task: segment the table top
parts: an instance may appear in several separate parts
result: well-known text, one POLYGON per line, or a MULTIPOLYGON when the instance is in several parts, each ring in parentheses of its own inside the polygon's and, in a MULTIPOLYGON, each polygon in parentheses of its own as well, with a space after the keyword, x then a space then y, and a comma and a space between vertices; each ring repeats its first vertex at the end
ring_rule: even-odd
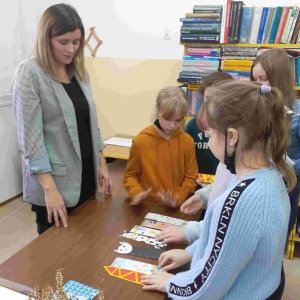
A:
MULTIPOLYGON (((130 151, 130 148, 128 147, 119 146, 115 145, 106 145, 104 151, 103 149, 103 153, 105 157, 121 159, 126 160, 128 160, 130 151)), ((118 134, 113 137, 126 138, 131 139, 135 137, 131 135, 118 134)))
MULTIPOLYGON (((17 253, 0 265, 0 278, 33 288, 37 285, 44 288, 48 283, 54 288, 56 271, 61 268, 65 283, 69 280, 75 280, 92 287, 102 289, 106 300, 113 299, 147 300, 156 299, 164 299, 165 293, 143 291, 141 285, 136 284, 110 276, 105 270, 104 266, 110 265, 117 256, 145 262, 157 265, 157 260, 139 258, 114 252, 118 247, 121 241, 140 246, 153 247, 144 243, 119 237, 125 230, 129 232, 135 225, 139 225, 147 213, 151 212, 187 220, 195 220, 198 216, 190 216, 182 214, 179 209, 169 208, 160 203, 146 200, 138 206, 129 206, 129 200, 123 197, 111 195, 106 196, 98 194, 84 203, 69 215, 68 228, 58 228, 52 227, 17 253)), ((167 249, 171 249, 175 245, 168 245, 167 249)))

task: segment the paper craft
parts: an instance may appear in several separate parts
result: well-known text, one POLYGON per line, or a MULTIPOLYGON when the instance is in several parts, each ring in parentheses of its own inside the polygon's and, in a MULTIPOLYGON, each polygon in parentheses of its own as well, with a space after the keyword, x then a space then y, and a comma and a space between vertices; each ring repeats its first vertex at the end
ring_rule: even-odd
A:
POLYGON ((142 223, 141 222, 141 226, 142 226, 155 229, 161 230, 167 226, 169 225, 165 223, 160 221, 152 220, 148 219, 144 219, 142 223))
POLYGON ((100 293, 95 289, 91 287, 85 285, 79 282, 73 280, 69 280, 63 287, 67 295, 68 299, 69 300, 91 300, 100 293))
POLYGON ((105 270, 107 271, 109 275, 115 277, 128 281, 141 285, 146 285, 142 283, 141 282, 141 276, 145 274, 143 274, 136 272, 119 268, 114 267, 110 266, 104 266, 105 270))
POLYGON ((156 259, 158 260, 160 256, 165 250, 149 248, 150 247, 144 247, 136 246, 129 244, 125 242, 120 242, 120 245, 117 250, 113 250, 116 252, 120 254, 126 254, 134 256, 152 259, 156 259))
POLYGON ((113 145, 119 146, 128 147, 130 148, 132 144, 132 139, 122 138, 120 138, 114 137, 109 139, 105 141, 104 140, 104 144, 113 145))
POLYGON ((145 217, 145 219, 155 220, 156 221, 165 223, 178 226, 183 226, 187 225, 188 221, 187 221, 180 219, 170 217, 158 214, 152 213, 148 213, 145 217))
POLYGON ((131 232, 139 234, 146 236, 155 238, 161 231, 145 227, 136 225, 131 229, 130 233, 131 232))
POLYGON ((161 271, 161 270, 158 266, 142 262, 138 261, 136 261, 124 258, 117 257, 110 266, 114 267, 140 273, 143 274, 150 275, 155 271, 161 271))
POLYGON ((198 175, 197 182, 199 184, 203 183, 207 183, 211 184, 214 181, 215 177, 214 175, 207 174, 203 174, 199 173, 198 175))
POLYGON ((157 241, 153 238, 151 238, 137 234, 133 233, 127 233, 125 229, 124 232, 120 237, 122 237, 138 241, 144 242, 148 244, 152 245, 157 249, 161 249, 159 248, 166 247, 167 245, 167 244, 160 242, 157 241))

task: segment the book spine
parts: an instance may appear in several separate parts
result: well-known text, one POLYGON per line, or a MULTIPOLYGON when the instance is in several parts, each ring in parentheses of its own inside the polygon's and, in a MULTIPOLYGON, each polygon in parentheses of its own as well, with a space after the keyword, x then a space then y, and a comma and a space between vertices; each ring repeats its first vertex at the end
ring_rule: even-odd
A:
POLYGON ((219 61, 219 59, 215 57, 195 57, 187 55, 185 56, 183 56, 183 60, 188 60, 203 61, 219 61))
POLYGON ((289 34, 287 38, 287 43, 291 43, 292 36, 294 31, 297 20, 299 15, 300 7, 297 7, 297 9, 295 13, 295 15, 293 19, 293 20, 289 34))
POLYGON ((226 18, 226 12, 227 4, 227 0, 222 0, 224 1, 225 1, 225 2, 222 7, 221 14, 221 21, 222 19, 221 23, 220 38, 220 43, 224 43, 224 37, 226 18))
POLYGON ((279 43, 281 39, 286 21, 288 15, 289 7, 283 7, 282 13, 278 27, 274 42, 275 43, 279 43))
POLYGON ((241 15, 242 11, 243 3, 242 1, 238 1, 237 4, 237 10, 236 15, 237 13, 236 20, 237 18, 236 23, 236 24, 234 32, 233 41, 234 43, 238 43, 239 34, 240 30, 241 22, 241 15))
POLYGON ((186 53, 190 56, 195 57, 206 57, 204 56, 216 57, 218 58, 219 57, 219 53, 211 53, 195 52, 188 53, 190 52, 186 53))
POLYGON ((282 39, 282 43, 288 43, 290 32, 296 15, 298 10, 298 7, 297 6, 293 6, 290 19, 289 22, 289 24, 287 26, 286 31, 283 38, 282 39))
POLYGON ((232 0, 227 0, 226 15, 225 23, 224 38, 224 43, 228 43, 228 38, 230 23, 230 17, 232 4, 232 0))
POLYGON ((180 18, 180 22, 189 23, 193 22, 202 23, 212 23, 221 22, 221 19, 219 17, 215 18, 196 18, 190 17, 192 18, 180 18))
POLYGON ((292 35, 291 42, 293 44, 295 44, 297 39, 298 34, 300 27, 300 10, 298 16, 298 17, 296 22, 294 30, 292 35))
POLYGON ((201 34, 203 35, 193 34, 182 34, 180 37, 180 42, 194 42, 205 43, 209 43, 214 42, 219 43, 219 35, 207 35, 201 34))
MULTIPOLYGON (((277 7, 276 14, 274 18, 274 22, 270 31, 270 36, 269 43, 273 44, 275 40, 276 35, 278 28, 282 13, 283 9, 283 7, 277 7)), ((274 13, 275 15, 275 12, 274 13)))
POLYGON ((192 34, 219 34, 221 30, 220 28, 206 27, 186 27, 182 28, 181 26, 181 33, 192 34))
POLYGON ((193 13, 220 13, 221 11, 221 9, 219 8, 215 9, 210 9, 212 10, 208 9, 193 9, 193 13))
POLYGON ((246 78, 250 77, 250 72, 240 71, 231 71, 223 70, 223 72, 228 74, 232 76, 233 77, 248 77, 246 78))
POLYGON ((221 17, 220 13, 186 13, 185 16, 187 18, 221 18, 221 17))
POLYGON ((251 44, 256 44, 258 35, 259 27, 262 14, 263 7, 255 7, 254 10, 253 20, 251 28, 250 41, 251 44))
POLYGON ((250 61, 244 60, 245 61, 237 60, 222 60, 222 66, 227 67, 236 67, 234 68, 241 67, 251 67, 253 63, 254 62, 250 61))
POLYGON ((261 43, 263 43, 265 38, 268 25, 271 12, 271 7, 269 7, 267 11, 267 14, 265 23, 262 36, 261 41, 261 43))
POLYGON ((239 43, 249 43, 250 39, 251 28, 253 17, 254 7, 243 7, 242 10, 242 16, 240 32, 239 37, 239 43))
POLYGON ((293 20, 293 19, 295 15, 295 7, 291 7, 293 8, 290 8, 289 12, 289 16, 288 16, 284 32, 282 36, 281 41, 282 43, 286 43, 287 39, 287 37, 289 33, 293 20))
POLYGON ((299 29, 298 34, 296 42, 296 44, 300 44, 300 27, 299 29))
POLYGON ((237 16, 237 3, 235 0, 232 4, 232 20, 231 24, 230 31, 229 43, 233 43, 234 32, 236 24, 237 16))
POLYGON ((220 23, 202 23, 190 22, 186 23, 184 21, 181 27, 182 28, 191 27, 195 28, 199 27, 203 27, 208 28, 208 27, 213 28, 220 28, 220 23))
MULTIPOLYGON (((280 39, 279 39, 278 43, 283 42, 287 29, 290 23, 291 19, 292 8, 290 7, 288 7, 288 11, 286 19, 283 25, 283 29, 281 33, 280 39)), ((275 39, 275 44, 276 42, 276 37, 275 39)), ((280 27, 280 24, 279 25, 280 27)), ((278 30, 279 32, 279 29, 278 30)))
POLYGON ((300 56, 298 56, 297 59, 297 86, 300 86, 300 56))
POLYGON ((268 43, 270 31, 270 29, 273 17, 275 8, 273 7, 272 6, 269 19, 268 23, 265 37, 263 43, 266 43, 264 44, 268 43))
POLYGON ((209 9, 222 8, 222 5, 195 5, 194 4, 193 9, 209 9))
POLYGON ((257 39, 257 43, 260 44, 261 42, 262 37, 265 24, 266 20, 267 13, 268 9, 267 7, 263 7, 262 16, 260 22, 258 35, 257 39))

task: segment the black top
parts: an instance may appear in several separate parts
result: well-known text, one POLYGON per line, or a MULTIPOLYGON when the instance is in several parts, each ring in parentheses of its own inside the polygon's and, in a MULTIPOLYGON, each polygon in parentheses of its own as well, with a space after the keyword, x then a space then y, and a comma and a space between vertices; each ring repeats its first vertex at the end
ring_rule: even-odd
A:
POLYGON ((196 153, 196 157, 198 165, 198 173, 205 174, 215 175, 217 167, 219 163, 219 161, 213 154, 210 149, 208 145, 208 139, 205 135, 205 133, 201 131, 198 127, 196 121, 196 117, 188 122, 184 130, 186 133, 190 134, 194 141, 196 153))
POLYGON ((89 106, 85 96, 82 91, 74 75, 69 84, 62 84, 65 90, 72 101, 74 106, 76 117, 80 148, 81 152, 82 164, 82 178, 80 199, 78 205, 95 194, 96 187, 95 182, 94 166, 93 157, 93 147, 91 134, 90 119, 90 115, 89 106))

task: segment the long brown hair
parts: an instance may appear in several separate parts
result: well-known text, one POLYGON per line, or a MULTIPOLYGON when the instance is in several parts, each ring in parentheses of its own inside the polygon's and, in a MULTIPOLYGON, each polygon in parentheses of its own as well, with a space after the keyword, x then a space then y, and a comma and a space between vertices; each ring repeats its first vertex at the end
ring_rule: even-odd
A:
POLYGON ((239 143, 237 149, 237 153, 253 150, 260 151, 265 154, 265 160, 270 168, 272 160, 287 182, 288 191, 292 190, 296 184, 296 177, 293 169, 286 163, 284 159, 289 143, 288 128, 285 118, 283 94, 276 88, 272 88, 270 93, 265 94, 261 94, 261 84, 254 82, 250 82, 226 80, 216 84, 206 92, 206 100, 201 107, 200 112, 197 117, 197 123, 200 129, 205 130, 209 128, 215 129, 221 133, 225 133, 228 128, 234 128, 238 130, 240 134, 239 143))
POLYGON ((255 81, 253 74, 253 70, 254 66, 260 63, 266 74, 268 80, 271 86, 276 88, 280 90, 284 97, 285 106, 290 107, 288 108, 293 109, 293 103, 295 98, 295 94, 293 81, 293 77, 290 66, 290 61, 288 56, 285 50, 279 48, 275 48, 267 51, 258 56, 254 61, 252 66, 251 71, 250 77, 251 81, 255 81))
POLYGON ((57 77, 54 67, 54 61, 55 61, 50 40, 53 37, 59 36, 69 32, 75 31, 76 29, 80 29, 81 33, 81 38, 79 47, 72 61, 69 65, 66 65, 68 75, 71 77, 76 72, 82 81, 86 81, 88 77, 85 67, 84 60, 84 53, 85 31, 81 20, 77 12, 72 6, 65 4, 58 4, 49 7, 43 14, 39 23, 35 45, 32 55, 35 56, 41 68, 56 81, 61 82, 63 81, 57 77))

